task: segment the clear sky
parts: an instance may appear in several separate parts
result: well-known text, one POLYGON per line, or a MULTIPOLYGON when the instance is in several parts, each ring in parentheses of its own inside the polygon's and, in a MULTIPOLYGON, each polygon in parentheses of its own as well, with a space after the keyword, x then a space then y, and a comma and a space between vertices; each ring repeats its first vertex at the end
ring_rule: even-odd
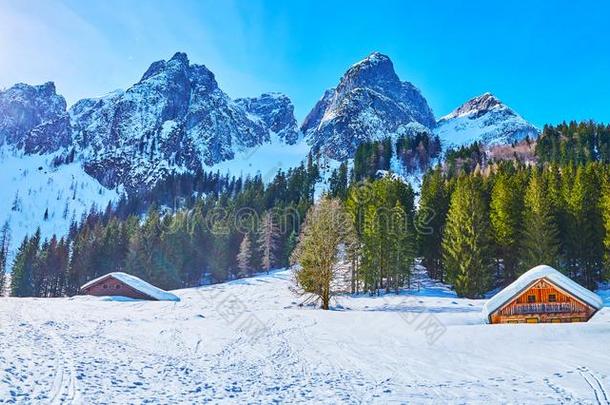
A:
POLYGON ((159 1, 109 0, 89 1, 3 0, 0 4, 0 87, 8 87, 16 82, 36 84, 52 80, 70 104, 81 98, 101 95, 118 88, 125 88, 137 81, 152 61, 169 58, 178 50, 188 53, 191 62, 204 64, 214 72, 223 90, 233 97, 256 95, 266 91, 280 91, 290 96, 296 107, 297 118, 301 121, 326 88, 335 86, 340 77, 349 66, 376 50, 390 56, 401 79, 410 81, 420 88, 438 118, 472 97, 489 90, 536 125, 574 119, 590 119, 610 123, 610 2, 606 1, 424 1, 349 1, 243 0, 159 1))

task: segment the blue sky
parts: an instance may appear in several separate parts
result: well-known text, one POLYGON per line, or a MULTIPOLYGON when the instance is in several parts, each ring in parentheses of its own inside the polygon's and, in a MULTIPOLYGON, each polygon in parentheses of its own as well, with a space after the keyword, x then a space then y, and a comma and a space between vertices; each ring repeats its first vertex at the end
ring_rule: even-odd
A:
POLYGON ((178 50, 187 52, 191 62, 204 64, 214 72, 222 88, 233 97, 256 95, 266 91, 281 91, 290 96, 296 107, 297 118, 301 121, 326 88, 334 86, 348 67, 376 49, 390 56, 401 79, 413 82, 428 100, 438 118, 472 97, 489 90, 536 125, 574 119, 591 119, 610 123, 610 1, 469 1, 461 4, 457 1, 292 1, 221 0, 183 1, 61 1, 5 0, 0 5, 0 87, 8 87, 16 82, 39 83, 52 79, 70 104, 82 97, 98 96, 118 88, 125 88, 137 81, 152 61, 170 58, 178 50))

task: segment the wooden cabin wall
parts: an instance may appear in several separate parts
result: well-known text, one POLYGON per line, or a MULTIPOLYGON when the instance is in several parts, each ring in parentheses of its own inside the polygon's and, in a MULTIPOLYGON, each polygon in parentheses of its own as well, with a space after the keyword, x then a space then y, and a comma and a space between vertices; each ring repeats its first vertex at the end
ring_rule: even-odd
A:
POLYGON ((536 283, 520 294, 512 301, 491 315, 490 319, 492 323, 535 323, 558 322, 579 322, 586 321, 594 314, 595 310, 572 296, 561 291, 552 284, 545 280, 541 280, 536 283), (529 296, 535 297, 534 302, 530 302, 529 296), (555 302, 550 299, 553 294, 555 297, 555 302))

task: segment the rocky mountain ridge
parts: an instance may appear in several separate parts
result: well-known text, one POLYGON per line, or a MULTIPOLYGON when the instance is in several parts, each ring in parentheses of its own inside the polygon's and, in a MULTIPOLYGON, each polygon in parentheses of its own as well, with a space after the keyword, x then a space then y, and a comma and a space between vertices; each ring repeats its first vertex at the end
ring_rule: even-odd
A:
POLYGON ((72 140, 69 118, 66 109, 66 102, 64 98, 56 93, 55 84, 50 82, 35 86, 19 83, 4 91, 0 91, 0 145, 5 143, 14 145, 28 153, 48 153, 71 144, 72 140))
POLYGON ((490 93, 473 98, 437 122, 426 100, 412 83, 400 80, 389 57, 376 51, 349 68, 335 87, 326 91, 298 128, 292 103, 288 97, 279 93, 266 93, 256 97, 232 99, 220 89, 214 74, 203 65, 191 64, 186 54, 178 52, 170 59, 152 63, 137 83, 125 90, 117 91, 101 98, 80 100, 68 110, 64 98, 56 92, 54 84, 49 82, 39 86, 18 84, 0 93, 0 144, 12 145, 26 153, 67 153, 73 149, 87 172, 109 189, 122 185, 128 189, 149 188, 170 172, 194 171, 234 159, 236 154, 272 142, 291 145, 304 139, 313 151, 337 160, 351 158, 359 144, 364 142, 424 132, 438 134, 446 146, 463 144, 477 140, 490 144, 509 143, 537 135, 539 131, 490 93))
POLYGON ((390 58, 378 52, 374 52, 363 60, 350 67, 340 80, 336 88, 327 90, 305 119, 301 127, 302 132, 314 151, 318 151, 332 158, 340 160, 351 157, 360 143, 373 140, 380 140, 387 137, 431 130, 435 124, 434 116, 425 99, 413 84, 399 79, 390 58))

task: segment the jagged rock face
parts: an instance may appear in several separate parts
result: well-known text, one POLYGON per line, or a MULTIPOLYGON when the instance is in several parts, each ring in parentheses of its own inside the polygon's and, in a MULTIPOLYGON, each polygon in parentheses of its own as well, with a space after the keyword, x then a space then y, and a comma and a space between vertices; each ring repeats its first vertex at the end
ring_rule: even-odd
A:
POLYGON ((71 143, 71 134, 69 120, 66 110, 66 100, 61 96, 56 94, 54 83, 49 82, 42 85, 34 86, 23 84, 17 84, 5 91, 0 92, 0 144, 5 144, 13 145, 23 150, 27 153, 48 153, 53 152, 71 143))
POLYGON ((294 144, 298 139, 299 135, 296 120, 294 114, 294 106, 288 97, 279 93, 267 93, 255 98, 246 98, 236 99, 235 103, 242 107, 250 116, 256 118, 270 131, 274 133, 285 142, 289 144, 294 144))
POLYGON ((488 145, 514 143, 522 140, 527 137, 534 138, 538 136, 539 130, 520 116, 489 92, 470 100, 439 120, 435 132, 446 146, 456 146, 469 144, 478 141, 488 145))
POLYGON ((430 131, 435 125, 434 116, 426 101, 417 88, 410 83, 400 81, 389 58, 379 53, 373 53, 367 58, 351 67, 344 75, 335 89, 327 90, 303 122, 301 128, 313 150, 318 151, 334 159, 344 159, 352 156, 358 146, 363 142, 420 131, 430 131))
POLYGON ((140 81, 124 92, 117 92, 101 99, 88 99, 79 101, 70 110, 75 137, 84 155, 88 172, 108 186, 122 184, 134 188, 150 185, 171 170, 193 170, 203 165, 210 165, 233 158, 236 150, 257 145, 269 141, 270 137, 266 121, 251 116, 237 103, 233 102, 219 87, 212 72, 202 65, 190 65, 186 54, 178 53, 168 61, 153 62, 140 81))

